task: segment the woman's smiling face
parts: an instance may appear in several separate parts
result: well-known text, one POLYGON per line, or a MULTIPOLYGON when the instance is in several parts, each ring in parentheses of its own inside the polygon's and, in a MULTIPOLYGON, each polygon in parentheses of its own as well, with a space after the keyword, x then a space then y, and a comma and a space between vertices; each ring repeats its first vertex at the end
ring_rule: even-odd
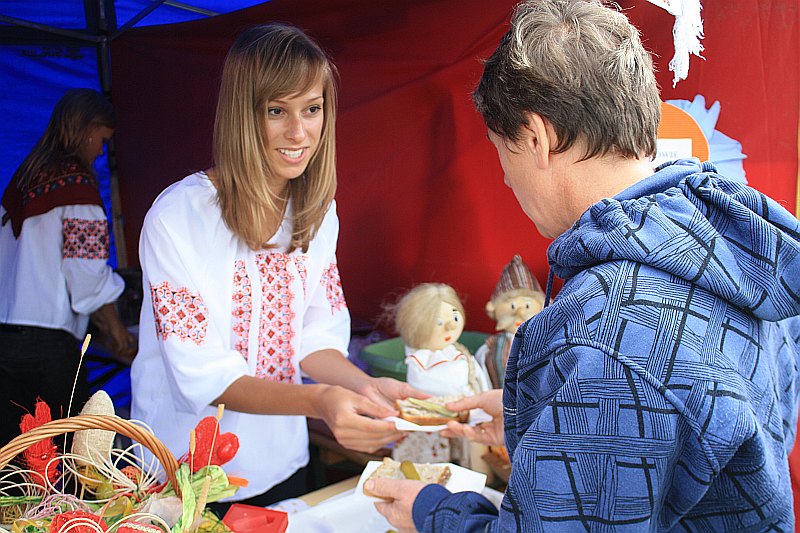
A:
POLYGON ((267 160, 271 172, 270 181, 276 192, 282 191, 289 181, 302 175, 319 145, 324 122, 323 106, 324 102, 322 81, 314 85, 306 92, 268 101, 266 112, 267 160))

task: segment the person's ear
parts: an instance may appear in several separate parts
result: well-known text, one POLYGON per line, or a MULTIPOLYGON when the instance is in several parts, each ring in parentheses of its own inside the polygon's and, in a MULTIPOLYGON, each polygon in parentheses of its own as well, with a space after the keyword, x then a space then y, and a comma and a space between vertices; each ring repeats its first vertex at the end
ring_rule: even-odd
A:
POLYGON ((555 144, 555 138, 550 138, 556 134, 547 120, 537 113, 529 112, 527 115, 527 122, 524 127, 528 131, 529 137, 527 140, 534 156, 535 161, 538 167, 543 169, 548 167, 550 159, 550 148, 555 144))
POLYGON ((487 314, 491 319, 495 319, 495 307, 494 302, 490 301, 486 303, 485 310, 487 314))

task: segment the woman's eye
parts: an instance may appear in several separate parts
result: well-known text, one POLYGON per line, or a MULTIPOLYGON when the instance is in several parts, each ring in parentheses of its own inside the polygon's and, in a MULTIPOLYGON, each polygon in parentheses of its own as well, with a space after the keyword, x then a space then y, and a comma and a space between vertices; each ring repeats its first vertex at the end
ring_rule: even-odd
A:
POLYGON ((309 114, 316 114, 322 110, 322 105, 316 104, 311 106, 310 106, 308 110, 309 114))
POLYGON ((283 111, 279 108, 274 107, 268 108, 267 112, 268 116, 279 116, 282 112, 283 111))

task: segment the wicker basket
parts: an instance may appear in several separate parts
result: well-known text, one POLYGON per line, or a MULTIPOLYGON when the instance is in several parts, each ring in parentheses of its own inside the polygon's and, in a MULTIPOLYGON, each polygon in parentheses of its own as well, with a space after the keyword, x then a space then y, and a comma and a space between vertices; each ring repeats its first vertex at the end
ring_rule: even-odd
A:
POLYGON ((17 455, 36 443, 44 439, 75 431, 91 429, 110 430, 128 437, 148 448, 159 461, 178 496, 180 496, 180 489, 176 480, 177 461, 168 449, 159 439, 142 427, 120 417, 107 415, 80 415, 72 417, 54 420, 37 427, 16 437, 0 449, 0 470, 8 465, 17 455))

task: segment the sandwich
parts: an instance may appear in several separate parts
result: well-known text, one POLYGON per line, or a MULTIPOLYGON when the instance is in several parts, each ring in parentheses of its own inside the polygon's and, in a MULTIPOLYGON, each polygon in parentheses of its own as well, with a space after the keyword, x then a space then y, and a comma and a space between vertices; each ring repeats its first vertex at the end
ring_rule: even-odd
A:
MULTIPOLYGON (((445 485, 451 477, 451 471, 448 465, 440 465, 425 463, 413 463, 409 461, 398 462, 389 458, 384 458, 382 463, 367 479, 409 479, 420 480, 427 484, 436 484, 445 485)), ((378 496, 365 490, 363 494, 373 497, 378 496)))
POLYGON ((422 400, 414 398, 409 398, 397 401, 396 405, 401 418, 419 425, 427 426, 434 425, 443 425, 452 420, 465 423, 469 420, 469 411, 467 410, 457 412, 451 411, 445 407, 445 404, 459 400, 463 398, 462 396, 439 396, 422 400))

